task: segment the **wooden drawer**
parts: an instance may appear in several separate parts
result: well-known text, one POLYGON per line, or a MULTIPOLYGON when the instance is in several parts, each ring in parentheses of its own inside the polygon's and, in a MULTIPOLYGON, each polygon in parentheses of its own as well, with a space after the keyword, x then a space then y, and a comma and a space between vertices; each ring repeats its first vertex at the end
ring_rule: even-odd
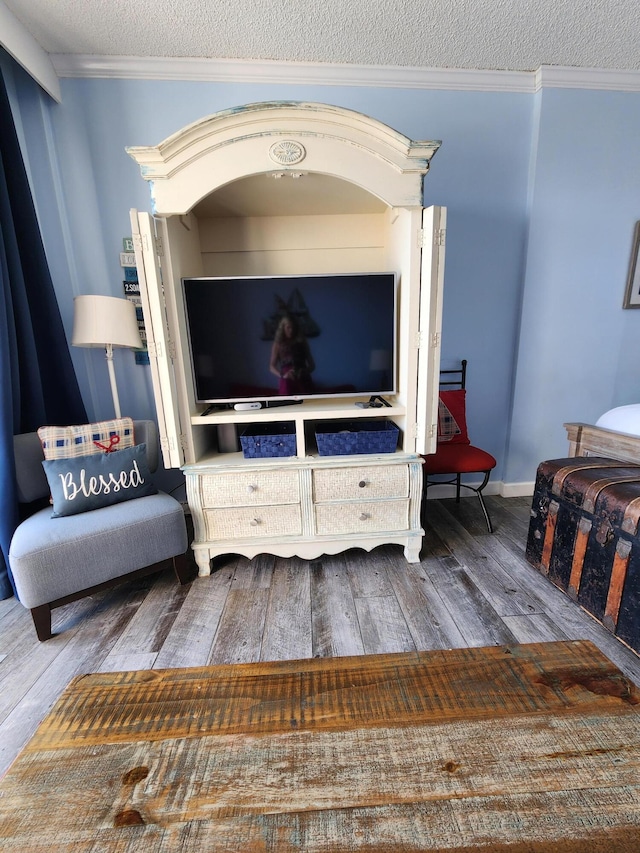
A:
POLYGON ((216 474, 206 474, 201 477, 202 504, 204 508, 240 506, 251 506, 290 503, 298 503, 300 499, 299 474, 297 470, 280 470, 227 472, 216 474))
POLYGON ((368 500, 374 498, 407 498, 409 493, 409 472, 407 465, 385 465, 383 466, 359 467, 355 468, 315 469, 313 473, 313 499, 316 503, 328 501, 351 500, 368 500))
POLYGON ((316 535, 330 535, 368 533, 373 533, 387 531, 396 531, 408 529, 409 500, 397 500, 393 501, 385 501, 321 504, 315 506, 316 535))
POLYGON ((301 510, 299 505, 271 506, 208 509, 203 512, 208 539, 217 540, 243 539, 260 537, 299 536, 302 532, 301 510))

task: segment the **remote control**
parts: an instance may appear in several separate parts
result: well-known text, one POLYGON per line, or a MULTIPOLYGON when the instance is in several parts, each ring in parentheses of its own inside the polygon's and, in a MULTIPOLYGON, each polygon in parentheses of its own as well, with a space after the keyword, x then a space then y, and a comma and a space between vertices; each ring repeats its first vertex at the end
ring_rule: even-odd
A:
POLYGON ((233 408, 237 411, 257 410, 262 408, 262 404, 259 402, 249 402, 245 403, 236 403, 233 408))

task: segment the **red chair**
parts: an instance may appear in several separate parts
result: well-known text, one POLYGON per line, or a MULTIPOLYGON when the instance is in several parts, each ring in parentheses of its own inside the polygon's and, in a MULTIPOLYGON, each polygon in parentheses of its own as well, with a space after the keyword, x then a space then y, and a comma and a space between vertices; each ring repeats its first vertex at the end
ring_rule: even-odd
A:
POLYGON ((433 485, 456 484, 456 502, 460 501, 460 487, 469 489, 478 495, 489 533, 494 532, 482 493, 490 478, 491 472, 497 463, 495 458, 489 453, 471 444, 467 433, 466 416, 466 378, 467 360, 463 359, 460 368, 440 371, 440 384, 437 449, 435 453, 423 457, 424 491, 425 501, 428 488, 433 485), (478 487, 462 482, 462 474, 483 473, 483 479, 478 487), (430 478, 452 475, 451 479, 446 480, 430 478))

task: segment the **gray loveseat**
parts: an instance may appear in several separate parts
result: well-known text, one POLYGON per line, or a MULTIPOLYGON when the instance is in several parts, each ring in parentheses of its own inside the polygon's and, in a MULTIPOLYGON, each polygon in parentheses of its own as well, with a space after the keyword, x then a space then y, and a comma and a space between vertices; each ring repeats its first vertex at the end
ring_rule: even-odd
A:
MULTIPOLYGON (((166 561, 172 560, 176 575, 181 584, 191 580, 195 573, 185 554, 188 541, 184 512, 180 503, 168 494, 160 492, 73 515, 53 518, 51 506, 37 511, 21 523, 14 534, 9 551, 9 561, 19 600, 31 611, 38 638, 43 641, 51 637, 51 609, 136 577, 145 575, 166 567, 166 561)), ((49 496, 49 485, 42 464, 44 457, 40 440, 36 432, 13 437, 19 500, 25 505, 49 496)), ((158 463, 157 427, 153 421, 134 421, 135 443, 146 443, 148 468, 154 472, 158 463)))

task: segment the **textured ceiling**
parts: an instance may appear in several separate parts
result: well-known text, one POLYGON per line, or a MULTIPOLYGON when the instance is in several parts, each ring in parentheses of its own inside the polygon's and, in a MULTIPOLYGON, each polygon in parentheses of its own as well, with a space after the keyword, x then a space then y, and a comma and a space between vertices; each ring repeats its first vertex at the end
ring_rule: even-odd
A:
POLYGON ((279 60, 413 67, 532 71, 543 65, 629 70, 640 70, 640 3, 636 0, 511 0, 323 0, 314 3, 307 0, 173 0, 3 0, 8 7, 47 53, 110 56, 279 60))

